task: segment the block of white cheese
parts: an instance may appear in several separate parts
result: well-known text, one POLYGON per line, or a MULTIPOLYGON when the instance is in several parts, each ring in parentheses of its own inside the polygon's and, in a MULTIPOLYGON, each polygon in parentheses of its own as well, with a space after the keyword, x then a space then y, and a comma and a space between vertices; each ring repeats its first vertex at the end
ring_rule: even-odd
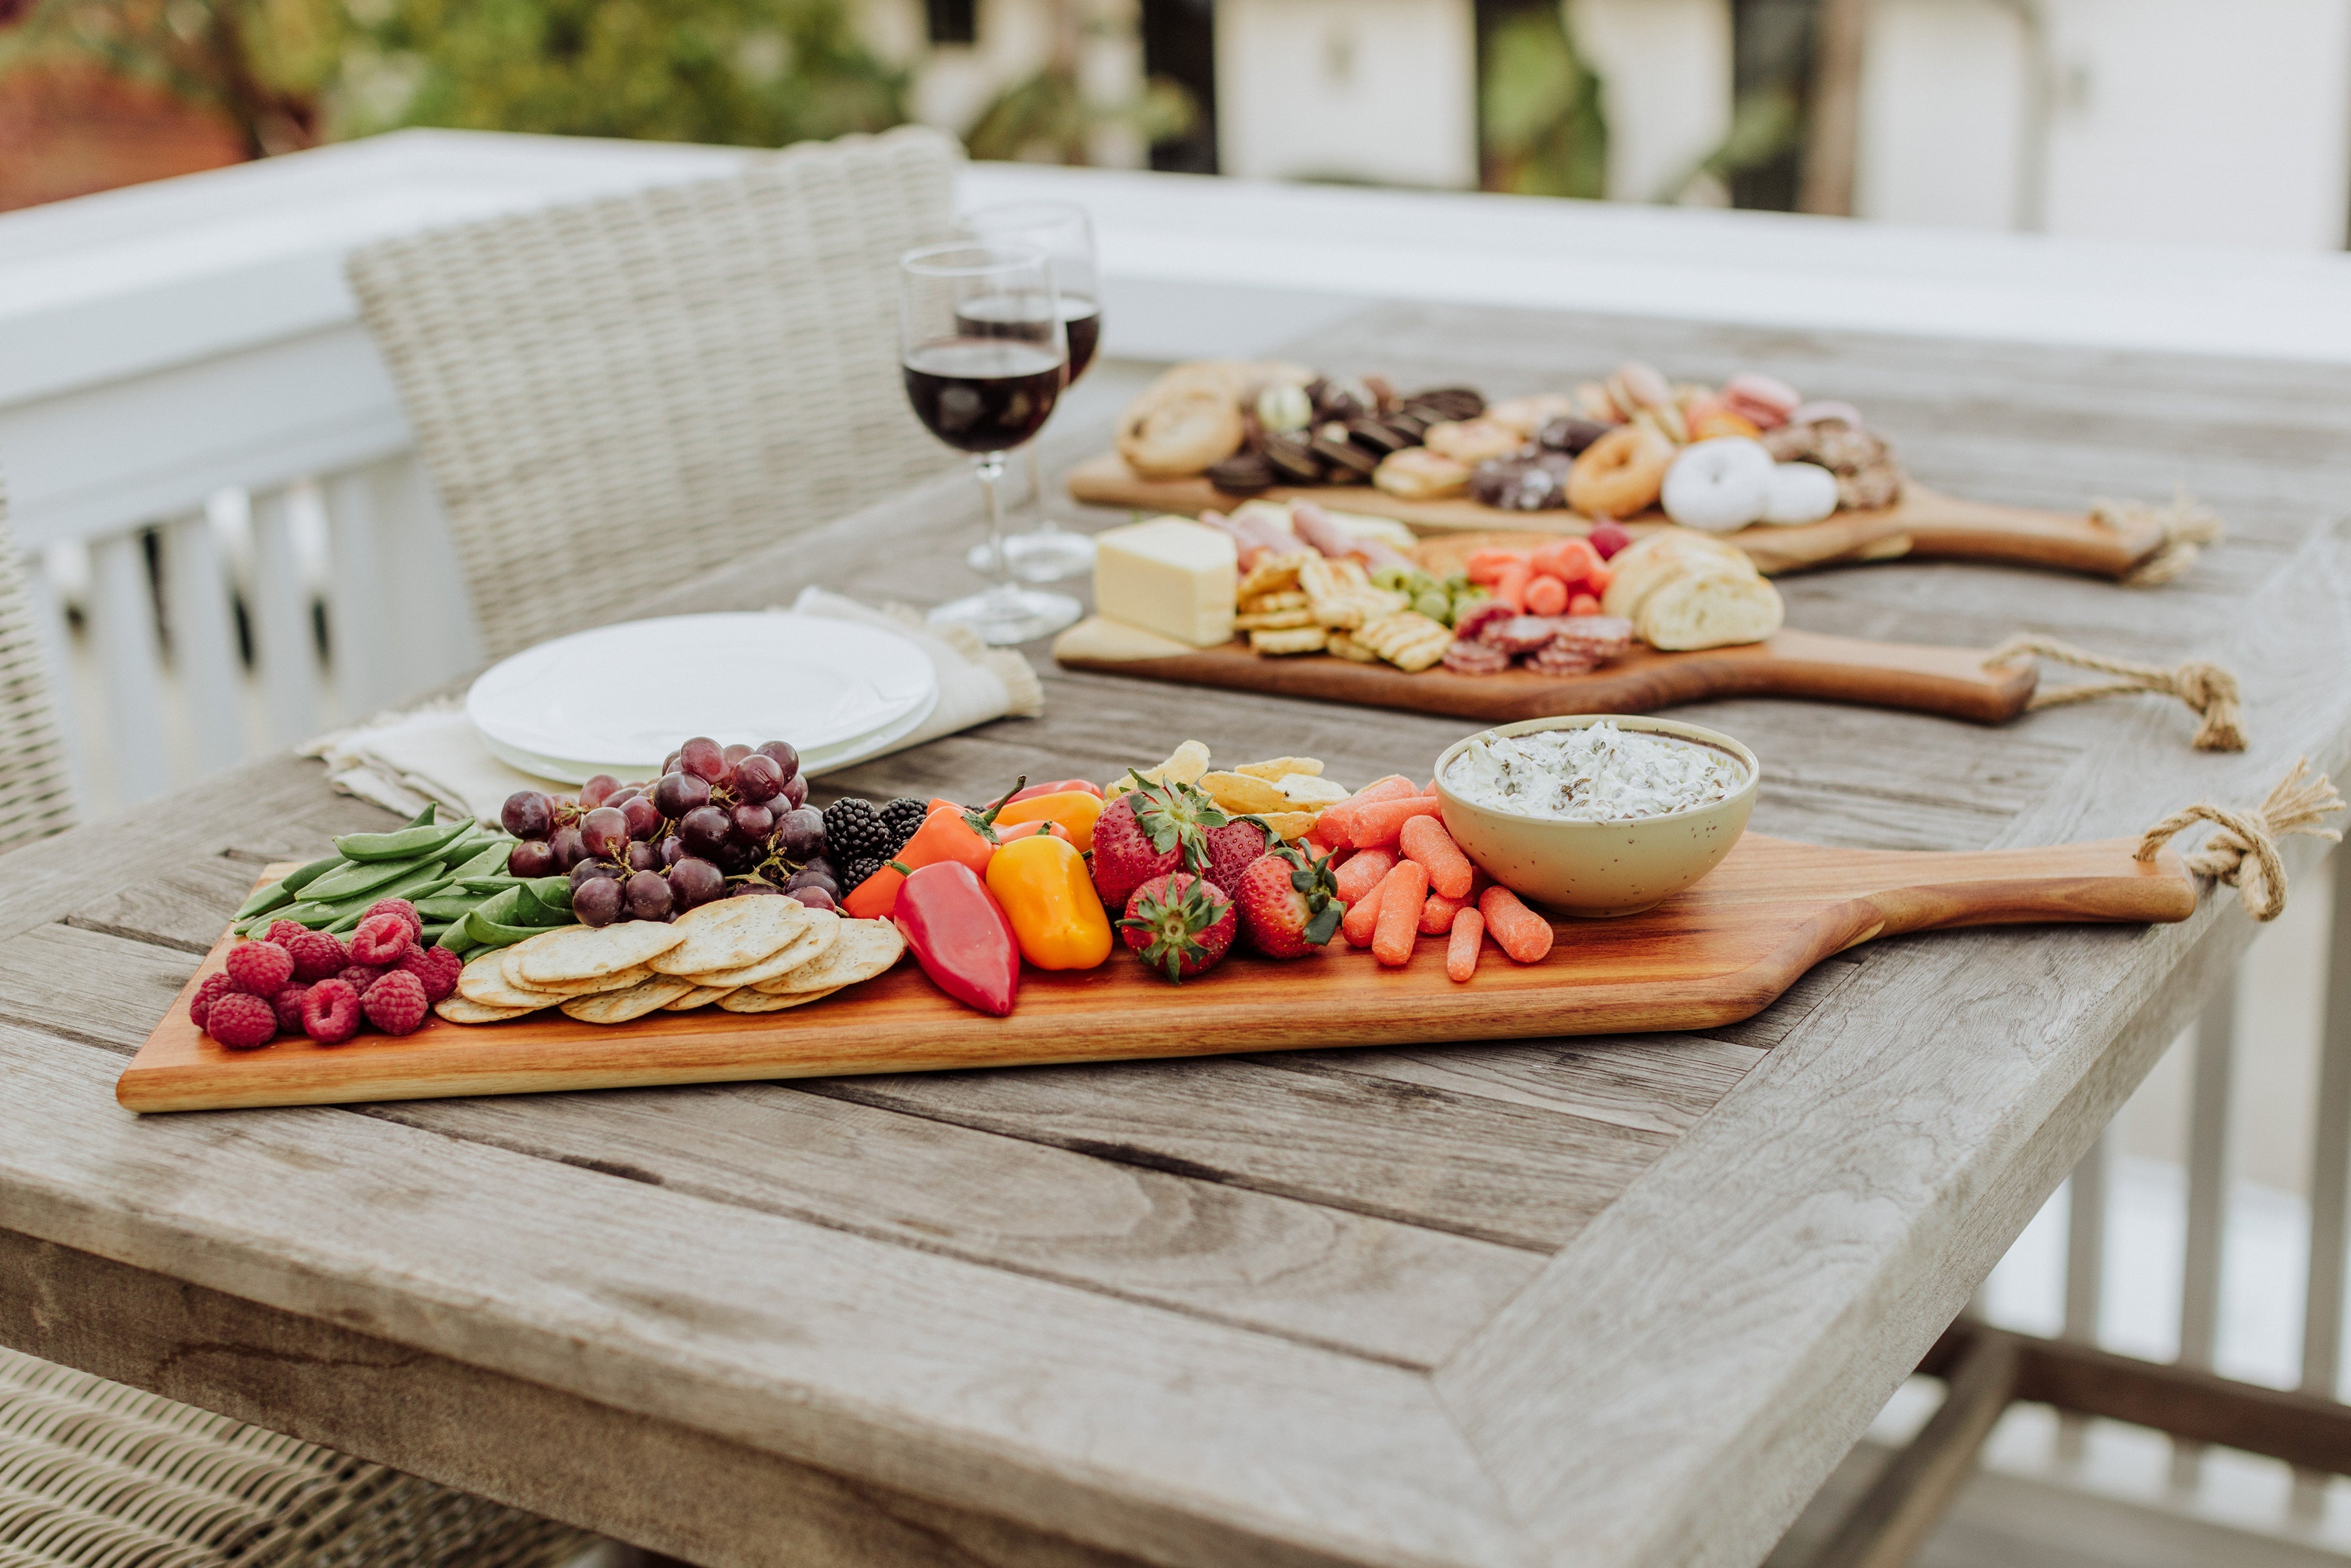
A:
POLYGON ((1096 536, 1095 607, 1099 615, 1167 636, 1196 647, 1216 646, 1233 638, 1238 571, 1235 544, 1228 535, 1197 523, 1176 517, 1158 517, 1105 531, 1096 536))

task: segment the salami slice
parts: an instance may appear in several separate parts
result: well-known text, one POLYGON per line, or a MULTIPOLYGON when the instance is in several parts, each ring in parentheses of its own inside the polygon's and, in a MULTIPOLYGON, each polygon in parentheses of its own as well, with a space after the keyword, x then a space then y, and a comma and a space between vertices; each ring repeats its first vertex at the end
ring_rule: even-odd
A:
POLYGON ((1520 613, 1508 603, 1499 600, 1486 600, 1472 604, 1457 617, 1454 629, 1458 640, 1470 642, 1481 641, 1481 632, 1488 626, 1516 618, 1520 613))
POLYGON ((1618 617, 1593 615, 1556 618, 1552 621, 1556 633, 1550 646, 1591 654, 1603 661, 1618 657, 1629 650, 1635 639, 1635 628, 1630 621, 1618 617))
POLYGON ((1572 649, 1564 649, 1555 643, 1527 657, 1525 667, 1541 674, 1560 675, 1582 673, 1597 667, 1603 661, 1598 657, 1572 649))
POLYGON ((1441 661, 1447 669, 1467 674, 1497 674, 1510 668, 1512 663, 1512 655, 1496 647, 1480 643, 1457 640, 1446 651, 1441 661))
POLYGON ((1558 625, 1553 618, 1521 615, 1486 626, 1480 632, 1479 641, 1512 654, 1530 653, 1546 646, 1558 635, 1558 625))

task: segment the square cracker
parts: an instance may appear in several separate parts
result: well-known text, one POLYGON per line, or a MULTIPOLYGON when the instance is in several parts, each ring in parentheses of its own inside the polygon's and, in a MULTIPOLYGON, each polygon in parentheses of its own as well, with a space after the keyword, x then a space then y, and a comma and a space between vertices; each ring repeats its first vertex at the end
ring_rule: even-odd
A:
POLYGON ((683 976, 703 976, 754 965, 785 948, 806 929, 811 912, 789 897, 743 897, 717 899, 680 915, 670 929, 684 934, 682 942, 649 959, 657 972, 683 976))
POLYGON ((1318 625, 1295 630, 1253 631, 1249 634, 1252 652, 1261 655, 1281 655, 1319 652, 1326 645, 1327 633, 1318 625))
POLYGON ((820 957, 835 944, 841 921, 838 915, 829 910, 808 910, 808 920, 798 935, 777 952, 756 962, 729 970, 700 973, 692 977, 699 985, 740 988, 777 978, 820 957))
POLYGON ((843 919, 839 922, 835 941, 817 960, 760 985, 758 988, 769 995, 795 994, 802 991, 829 989, 874 977, 893 967, 905 949, 904 939, 891 921, 843 919))
POLYGON ((657 974, 627 989, 577 997, 561 1003, 561 1010, 571 1019, 606 1026, 629 1021, 655 1010, 696 988, 691 981, 657 974))
POLYGON ((762 1013, 783 1009, 820 1000, 832 994, 837 986, 815 990, 789 993, 771 993, 746 988, 733 991, 719 999, 718 1005, 722 1009, 740 1013, 762 1013))
POLYGON ((607 976, 646 963, 684 941, 687 934, 675 924, 634 920, 596 928, 579 926, 557 928, 517 945, 507 974, 519 984, 540 987, 607 976))

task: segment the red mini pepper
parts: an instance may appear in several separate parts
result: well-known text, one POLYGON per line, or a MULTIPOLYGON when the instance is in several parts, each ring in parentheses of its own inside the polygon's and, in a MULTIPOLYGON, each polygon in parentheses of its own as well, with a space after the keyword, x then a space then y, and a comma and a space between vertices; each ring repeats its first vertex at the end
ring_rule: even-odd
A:
POLYGON ((1027 787, 1011 795, 1006 804, 1016 804, 1024 800, 1050 794, 1072 791, 1081 791, 1089 793, 1098 800, 1102 800, 1105 794, 1102 786, 1084 779, 1068 779, 1027 787))
POLYGON ((1008 1016, 1017 1000, 1021 959, 1014 928, 1005 911, 973 871, 960 862, 944 861, 912 870, 898 893, 893 920, 923 969, 940 988, 956 999, 993 1016, 1008 1016))

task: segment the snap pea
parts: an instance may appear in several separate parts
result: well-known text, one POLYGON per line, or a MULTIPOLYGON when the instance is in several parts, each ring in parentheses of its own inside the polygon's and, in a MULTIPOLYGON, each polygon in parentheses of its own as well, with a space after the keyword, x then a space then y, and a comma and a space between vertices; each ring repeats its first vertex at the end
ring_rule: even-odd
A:
POLYGON ((263 913, 287 902, 323 874, 346 863, 340 855, 331 855, 307 863, 277 881, 256 890, 240 908, 235 918, 242 920, 263 913))
POLYGON ((324 928, 336 935, 355 928, 368 909, 382 900, 399 898, 413 900, 429 897, 450 885, 437 864, 428 863, 407 878, 327 906, 329 916, 324 928))
POLYGON ((528 879, 508 875, 502 873, 467 876, 453 875, 452 882, 469 894, 486 896, 524 885, 528 879))
MULTIPOLYGON (((495 839, 489 841, 474 854, 453 864, 450 873, 453 880, 462 884, 467 878, 500 874, 513 848, 514 840, 495 839)), ((444 856, 445 863, 450 857, 444 856)))
POLYGON ((463 893, 445 893, 413 902, 421 918, 430 925, 463 919, 477 904, 478 900, 463 893))
POLYGON ((280 881, 256 889, 239 908, 233 919, 241 922, 260 916, 293 900, 294 893, 280 881))
POLYGON ((438 861, 413 856, 402 861, 356 862, 319 879, 305 891, 306 897, 312 902, 339 903, 390 884, 428 867, 438 874, 440 868, 438 861))
POLYGON ((562 912, 566 918, 560 923, 568 924, 574 889, 567 876, 549 876, 531 881, 528 884, 534 898, 551 910, 562 912))
POLYGON ((411 860, 426 855, 436 856, 472 832, 474 825, 469 819, 453 825, 429 824, 407 828, 392 833, 346 835, 334 841, 337 848, 350 861, 366 862, 411 860))
POLYGON ((462 956, 478 946, 469 934, 470 913, 467 917, 453 921, 432 945, 457 952, 462 956))

